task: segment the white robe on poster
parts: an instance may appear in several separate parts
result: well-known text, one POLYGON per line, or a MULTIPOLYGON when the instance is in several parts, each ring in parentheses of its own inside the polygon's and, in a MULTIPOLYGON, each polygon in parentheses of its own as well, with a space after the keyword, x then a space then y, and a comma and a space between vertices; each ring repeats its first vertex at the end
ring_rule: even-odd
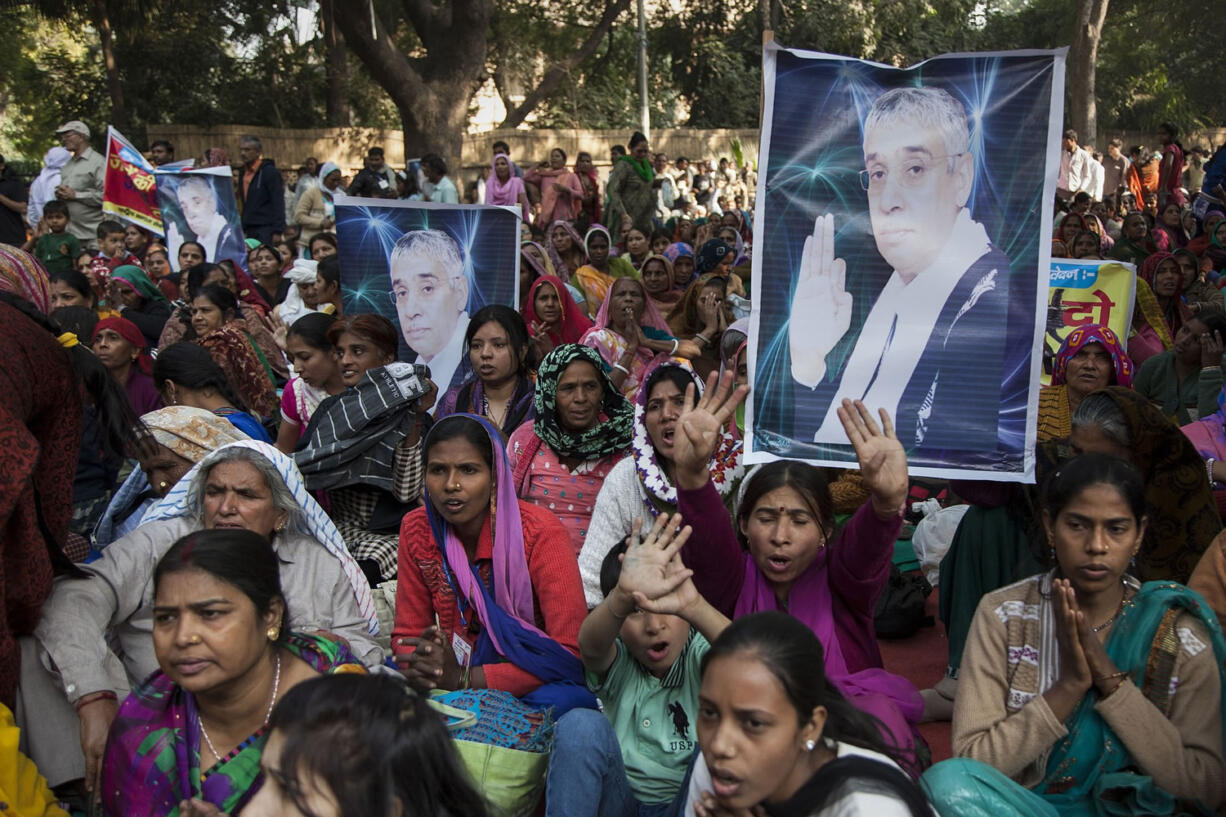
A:
POLYGON ((814 438, 815 443, 846 443, 847 437, 836 411, 844 399, 862 400, 872 413, 883 407, 896 419, 899 404, 922 357, 936 323, 949 298, 967 270, 991 248, 986 230, 964 209, 959 212, 949 239, 933 263, 916 275, 908 285, 896 271, 892 274, 870 311, 843 371, 836 393, 814 438))

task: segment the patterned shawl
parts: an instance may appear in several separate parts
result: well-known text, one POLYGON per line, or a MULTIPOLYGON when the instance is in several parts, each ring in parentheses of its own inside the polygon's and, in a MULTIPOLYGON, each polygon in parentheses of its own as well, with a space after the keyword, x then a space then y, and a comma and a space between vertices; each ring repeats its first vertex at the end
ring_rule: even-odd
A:
POLYGON ((42 313, 47 314, 51 311, 51 296, 49 278, 42 264, 31 254, 11 245, 0 243, 0 291, 7 291, 27 300, 42 313))
POLYGON ((1082 348, 1091 343, 1100 343, 1111 356, 1114 372, 1113 385, 1132 387, 1133 365, 1118 337, 1110 328, 1095 323, 1077 327, 1066 337, 1055 357, 1051 379, 1053 385, 1061 385, 1065 383, 1068 363, 1082 348))
MULTIPOLYGON (((267 734, 261 729, 241 750, 214 765, 202 779, 200 764, 201 731, 195 696, 179 687, 159 670, 132 691, 119 710, 108 737, 103 768, 103 805, 107 815, 141 815, 145 817, 177 817, 181 800, 196 797, 213 804, 226 814, 237 814, 254 795, 262 781, 260 759, 267 734)), ((291 633, 282 647, 321 674, 366 671, 344 644, 319 636, 291 633)))
POLYGON ((142 522, 185 517, 200 519, 203 514, 198 502, 205 475, 227 450, 236 447, 252 449, 267 459, 283 480, 301 511, 297 524, 299 532, 317 541, 338 560, 354 591, 360 612, 368 621, 370 634, 378 634, 378 623, 369 583, 346 547, 342 537, 330 518, 308 492, 299 471, 292 458, 267 443, 253 440, 244 440, 219 448, 199 462, 172 488, 170 492, 147 512, 142 522))
POLYGON ((1132 461, 1145 477, 1147 501, 1151 510, 1142 545, 1136 559, 1136 575, 1144 581, 1161 580, 1187 581, 1202 554, 1223 527, 1205 475, 1204 463, 1191 441, 1146 398, 1127 388, 1112 386, 1100 391, 1110 397, 1122 414, 1129 431, 1132 461))
POLYGON ((630 445, 633 429, 633 407, 608 377, 608 366, 593 348, 579 344, 569 343, 558 346, 545 356, 538 369, 534 404, 536 417, 533 423, 534 436, 519 457, 514 477, 516 486, 526 492, 532 460, 541 444, 546 445, 561 457, 573 457, 584 461, 595 460, 626 450, 630 445), (577 433, 565 429, 558 420, 556 410, 557 385, 566 368, 576 360, 584 360, 595 366, 603 388, 603 400, 601 408, 601 421, 592 429, 577 433))
MULTIPOLYGON (((1063 813, 1075 813, 1089 801, 1113 800, 1117 803, 1112 813, 1157 813, 1162 793, 1150 777, 1140 774, 1127 749, 1098 710, 1099 696, 1087 693, 1066 721, 1067 735, 1055 744, 1048 759, 1043 780, 1033 790, 1063 813)), ((1146 582, 1132 599, 1126 601, 1104 645, 1108 656, 1142 692, 1148 701, 1166 715, 1176 681, 1170 673, 1182 645, 1175 624, 1180 613, 1192 614, 1206 629, 1216 659, 1222 700, 1214 702, 1226 709, 1226 680, 1222 669, 1226 662, 1226 643, 1218 619, 1196 592, 1175 583, 1146 582)))
POLYGON ((280 409, 274 385, 251 340, 239 328, 235 321, 215 329, 196 342, 207 349, 214 360, 222 369, 231 385, 245 404, 246 408, 259 417, 263 418, 275 416, 280 409))
MULTIPOLYGON (((695 398, 704 392, 704 384, 688 365, 672 360, 665 360, 649 370, 643 378, 636 397, 634 412, 634 429, 632 446, 636 472, 649 497, 648 506, 654 518, 663 509, 675 509, 677 502, 677 492, 661 465, 645 424, 646 404, 658 374, 668 367, 681 368, 695 383, 695 398)), ((727 495, 743 472, 742 455, 743 443, 725 430, 709 465, 712 482, 721 495, 727 495)))

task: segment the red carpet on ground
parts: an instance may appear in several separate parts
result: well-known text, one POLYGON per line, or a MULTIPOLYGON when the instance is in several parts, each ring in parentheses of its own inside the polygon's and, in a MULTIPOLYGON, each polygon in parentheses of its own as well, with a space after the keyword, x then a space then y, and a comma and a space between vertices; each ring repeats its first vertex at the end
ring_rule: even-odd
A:
MULTIPOLYGON (((886 669, 907 678, 919 689, 932 688, 946 673, 948 657, 947 637, 943 626, 937 618, 938 600, 938 590, 934 589, 927 599, 926 611, 936 622, 934 626, 921 628, 910 638, 899 640, 880 640, 879 642, 886 669)), ((950 722, 937 722, 920 725, 919 730, 930 746, 933 763, 952 757, 950 722)))

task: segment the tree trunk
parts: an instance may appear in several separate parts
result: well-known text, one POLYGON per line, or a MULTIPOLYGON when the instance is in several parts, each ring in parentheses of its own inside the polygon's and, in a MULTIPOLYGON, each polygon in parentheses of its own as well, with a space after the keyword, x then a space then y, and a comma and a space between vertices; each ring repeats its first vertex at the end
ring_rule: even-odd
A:
POLYGON ((125 131, 128 125, 127 114, 120 74, 115 56, 112 32, 106 0, 92 0, 93 21, 99 35, 101 49, 106 73, 108 92, 112 102, 111 122, 118 130, 125 131))
POLYGON ((1097 120, 1095 78, 1097 55, 1109 0, 1077 0, 1077 10, 1074 34, 1068 57, 1067 67, 1070 108, 1068 120, 1071 127, 1077 131, 1079 144, 1092 146, 1096 141, 1097 120))
POLYGON ((346 48, 343 35, 334 22, 335 0, 321 0, 321 19, 326 58, 325 65, 327 84, 326 111, 326 121, 329 126, 339 127, 352 125, 352 114, 348 98, 349 73, 346 48))
POLYGON ((403 0, 402 7, 425 49, 426 57, 409 59, 393 41, 379 17, 371 18, 373 7, 364 3, 355 4, 353 14, 340 13, 333 18, 347 45, 393 101, 401 115, 406 157, 419 157, 428 152, 440 153, 449 164, 458 164, 467 127, 468 103, 486 76, 486 51, 492 0, 456 0, 436 7, 428 0, 403 0))

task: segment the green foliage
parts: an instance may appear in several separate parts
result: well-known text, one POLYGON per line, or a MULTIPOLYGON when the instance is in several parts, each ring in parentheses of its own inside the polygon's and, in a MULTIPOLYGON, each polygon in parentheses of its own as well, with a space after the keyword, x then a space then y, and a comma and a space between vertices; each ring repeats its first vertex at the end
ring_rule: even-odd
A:
POLYGON ((56 143, 53 130, 66 119, 80 118, 90 124, 95 131, 102 129, 110 110, 98 47, 94 41, 80 32, 83 21, 76 17, 64 22, 39 21, 28 10, 7 9, 0 13, 0 154, 40 159, 46 149, 56 143))
MULTIPOLYGON (((1166 25, 1171 4, 1150 0, 1112 0, 1108 8, 1096 64, 1096 91, 1099 130, 1155 130, 1161 121, 1173 121, 1185 130, 1203 126, 1215 126, 1226 121, 1226 98, 1222 95, 1218 69, 1220 58, 1215 41, 1192 26, 1166 25)), ((1050 48, 1068 45, 1072 38, 1076 4, 1067 0, 1009 0, 1001 5, 989 7, 985 26, 972 43, 978 49, 1050 48)), ((1209 0, 1189 0, 1178 5, 1180 16, 1187 20, 1212 20, 1221 13, 1209 0)))
MULTIPOLYGON (((652 126, 752 127, 758 124, 764 11, 779 43, 905 66, 945 52, 1057 47, 1070 42, 1076 3, 1068 0, 681 0, 680 6, 658 2, 647 30, 652 126)), ((106 0, 130 123, 127 135, 141 145, 146 125, 159 122, 238 123, 269 127, 317 127, 323 124, 328 83, 323 39, 319 26, 302 28, 303 10, 318 10, 315 0, 106 0)), ((66 119, 82 118, 100 135, 112 112, 98 39, 87 3, 42 0, 0 10, 0 153, 37 159, 54 140, 53 127, 66 119)), ((1191 26, 1166 25, 1172 6, 1158 0, 1112 0, 1099 51, 1097 90, 1100 129, 1152 130, 1168 119, 1187 129, 1226 122, 1226 102, 1217 75, 1216 43, 1191 26)), ((486 66, 505 99, 520 99, 537 87, 548 66, 578 51, 605 8, 602 0, 494 0, 486 66)), ((637 76, 638 31, 632 3, 598 47, 535 111, 529 121, 534 127, 636 128, 639 115, 637 76)), ((399 126, 400 113, 351 52, 347 89, 355 126, 399 126)), ((397 0, 373 2, 402 52, 420 58, 422 45, 397 0)), ((1209 22, 1221 15, 1213 0, 1188 0, 1177 5, 1181 19, 1209 22)), ((368 4, 335 1, 338 15, 363 13, 368 4)), ((446 59, 432 62, 431 72, 445 71, 446 59)))

